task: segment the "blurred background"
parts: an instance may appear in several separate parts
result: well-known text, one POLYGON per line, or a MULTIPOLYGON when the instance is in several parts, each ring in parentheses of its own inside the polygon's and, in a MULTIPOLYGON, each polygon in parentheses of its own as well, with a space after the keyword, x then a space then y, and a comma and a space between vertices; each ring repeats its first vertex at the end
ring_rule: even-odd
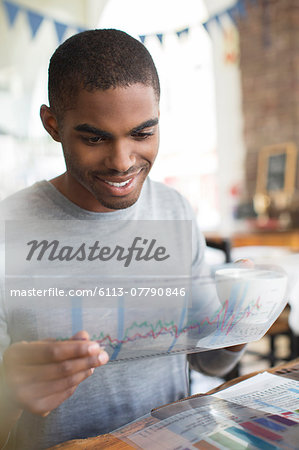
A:
POLYGON ((213 250, 207 255, 213 263, 247 256, 257 262, 281 264, 290 276, 289 305, 279 326, 269 334, 267 343, 252 349, 252 355, 267 366, 298 355, 299 313, 299 177, 297 148, 299 144, 299 4, 294 0, 118 0, 0 0, 0 200, 40 179, 49 179, 63 172, 65 168, 60 145, 51 140, 42 127, 39 116, 40 105, 47 102, 47 72, 49 59, 57 46, 70 36, 86 29, 101 28, 116 28, 126 31, 144 43, 153 56, 161 81, 161 138, 160 153, 150 176, 179 190, 189 199, 195 211, 198 222, 213 250), (284 342, 282 350, 278 342, 284 342))

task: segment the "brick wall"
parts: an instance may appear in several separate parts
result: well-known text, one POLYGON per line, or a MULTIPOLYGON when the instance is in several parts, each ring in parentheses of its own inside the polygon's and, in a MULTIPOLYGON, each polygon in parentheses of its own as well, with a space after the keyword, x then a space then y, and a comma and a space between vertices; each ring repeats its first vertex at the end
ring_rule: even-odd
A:
MULTIPOLYGON (((238 25, 240 36, 240 59, 244 121, 244 134, 246 149, 246 157, 245 182, 248 193, 251 197, 255 193, 258 153, 262 146, 294 141, 299 149, 299 0, 258 0, 254 2, 247 1, 247 17, 239 20, 238 25)), ((297 176, 296 185, 299 189, 299 168, 297 168, 297 176)))

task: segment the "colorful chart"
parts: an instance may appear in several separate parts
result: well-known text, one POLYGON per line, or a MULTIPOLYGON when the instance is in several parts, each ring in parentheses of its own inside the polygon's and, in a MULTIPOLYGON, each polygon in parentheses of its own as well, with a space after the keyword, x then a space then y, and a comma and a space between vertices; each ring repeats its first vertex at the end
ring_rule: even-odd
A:
POLYGON ((151 415, 158 421, 136 432, 126 434, 124 429, 130 430, 130 426, 124 428, 118 436, 120 439, 124 437, 133 444, 145 449, 174 449, 178 450, 195 449, 208 450, 223 449, 244 450, 249 448, 266 450, 289 449, 296 450, 299 430, 299 423, 284 415, 265 413, 226 401, 213 398, 207 396, 189 399, 181 402, 160 408, 151 415))

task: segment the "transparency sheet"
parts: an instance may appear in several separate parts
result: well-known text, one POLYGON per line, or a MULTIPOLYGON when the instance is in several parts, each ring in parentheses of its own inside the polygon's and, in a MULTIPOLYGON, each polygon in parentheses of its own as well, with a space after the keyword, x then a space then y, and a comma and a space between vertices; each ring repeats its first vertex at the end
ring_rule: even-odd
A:
POLYGON ((5 232, 5 271, 3 275, 2 304, 10 324, 19 323, 24 329, 19 331, 20 339, 35 340, 50 338, 62 340, 69 339, 80 330, 88 331, 91 339, 105 346, 110 358, 110 362, 142 357, 169 354, 176 352, 196 352, 248 342, 262 337, 283 309, 287 301, 285 295, 287 279, 285 274, 277 268, 225 265, 210 271, 202 264, 196 262, 198 249, 192 242, 192 221, 115 221, 73 221, 25 222, 7 221, 5 232))
POLYGON ((298 449, 299 421, 282 414, 270 414, 230 402, 230 401, 208 396, 204 396, 186 400, 160 408, 141 420, 115 431, 113 435, 135 448, 148 449, 173 449, 177 450, 198 449, 214 450, 219 449, 232 449, 236 450, 255 449, 271 450, 280 449, 298 449))

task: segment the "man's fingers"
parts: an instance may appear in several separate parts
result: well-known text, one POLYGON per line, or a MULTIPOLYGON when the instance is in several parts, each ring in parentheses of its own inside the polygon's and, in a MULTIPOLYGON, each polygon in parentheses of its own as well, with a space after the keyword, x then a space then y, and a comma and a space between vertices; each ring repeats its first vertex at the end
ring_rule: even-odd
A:
POLYGON ((108 362, 109 358, 108 354, 102 349, 98 354, 84 358, 63 361, 56 364, 46 365, 42 368, 45 369, 44 380, 53 380, 70 376, 85 370, 87 370, 98 367, 108 362))
POLYGON ((47 397, 37 399, 33 402, 28 403, 25 407, 27 411, 31 412, 33 414, 39 415, 45 418, 50 412, 56 408, 74 393, 77 387, 78 386, 74 386, 57 394, 50 395, 47 397))
POLYGON ((255 264, 251 259, 245 258, 240 258, 242 259, 235 260, 234 263, 235 264, 245 267, 252 268, 254 268, 255 264))
POLYGON ((10 374, 10 383, 13 383, 17 385, 23 383, 32 383, 42 381, 40 380, 47 381, 56 380, 70 376, 82 371, 97 367, 106 363, 109 359, 108 354, 102 349, 99 354, 83 358, 72 359, 50 364, 28 365, 20 365, 16 366, 17 370, 15 370, 13 374, 10 374))
POLYGON ((102 350, 100 346, 95 342, 79 340, 70 340, 66 341, 56 341, 22 342, 11 345, 4 356, 4 360, 11 360, 16 364, 20 365, 24 364, 35 365, 62 361, 90 356, 98 355, 102 350))
MULTIPOLYGON (((31 404, 35 403, 39 401, 39 399, 44 399, 50 396, 56 395, 60 396, 64 391, 68 391, 77 386, 83 381, 87 378, 93 374, 94 369, 88 369, 58 380, 49 381, 45 382, 35 383, 19 391, 19 396, 18 400, 25 403, 31 404)), ((45 406, 45 409, 50 410, 50 406, 45 406)))
POLYGON ((40 364, 33 366, 18 364, 13 366, 14 370, 8 370, 6 376, 8 387, 10 387, 13 393, 13 400, 22 408, 36 414, 44 415, 55 408, 73 393, 77 386, 94 372, 94 368, 104 364, 108 362, 109 358, 108 354, 102 349, 99 354, 83 358, 67 360, 50 364, 40 364), (47 401, 49 396, 50 402, 47 401))
POLYGON ((57 341, 47 340, 35 342, 20 342, 13 344, 4 352, 3 359, 4 372, 6 383, 12 394, 13 399, 20 408, 25 409, 33 413, 45 416, 53 409, 60 405, 63 401, 72 395, 78 385, 93 373, 94 368, 107 363, 109 359, 108 354, 95 342, 90 341, 88 333, 81 331, 67 341, 57 341))
MULTIPOLYGON (((72 395, 80 383, 93 374, 94 370, 93 368, 69 376, 62 379, 43 382, 41 383, 34 383, 18 393, 18 400, 22 405, 24 407, 32 413, 46 417, 49 413, 51 411, 57 407, 64 401, 72 395)), ((104 352, 107 356, 108 361, 108 355, 104 352)))

